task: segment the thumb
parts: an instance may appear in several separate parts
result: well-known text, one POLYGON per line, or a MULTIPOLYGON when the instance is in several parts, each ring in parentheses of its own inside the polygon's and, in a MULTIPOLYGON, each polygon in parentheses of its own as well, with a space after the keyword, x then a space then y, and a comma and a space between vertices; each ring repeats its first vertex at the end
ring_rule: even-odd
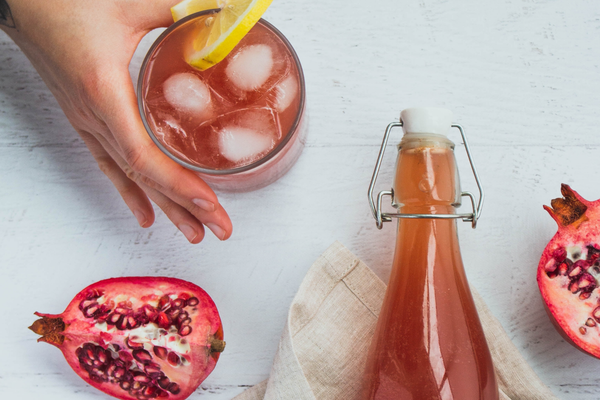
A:
POLYGON ((156 0, 152 1, 142 0, 135 0, 129 12, 134 13, 139 24, 139 28, 145 30, 149 31, 156 28, 167 27, 173 23, 173 19, 170 8, 182 1, 180 0, 156 0))

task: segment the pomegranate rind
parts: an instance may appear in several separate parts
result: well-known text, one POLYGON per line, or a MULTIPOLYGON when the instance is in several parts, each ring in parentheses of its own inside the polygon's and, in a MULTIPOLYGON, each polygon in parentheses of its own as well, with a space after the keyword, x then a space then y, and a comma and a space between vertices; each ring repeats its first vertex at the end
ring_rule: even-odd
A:
MULTIPOLYGON (((96 382, 83 370, 76 352, 85 343, 93 343, 105 348, 110 344, 116 343, 123 348, 127 348, 124 338, 143 330, 161 329, 156 324, 149 323, 142 327, 130 330, 119 330, 104 323, 96 323, 94 318, 85 318, 79 305, 89 297, 91 293, 102 294, 98 301, 130 302, 133 309, 139 308, 146 304, 150 304, 156 307, 163 296, 175 297, 181 294, 197 298, 197 305, 186 307, 191 319, 192 332, 182 338, 186 345, 181 347, 187 351, 176 351, 181 361, 175 366, 153 354, 151 341, 144 343, 144 348, 151 354, 152 362, 156 363, 171 382, 176 382, 180 389, 178 393, 168 393, 168 398, 172 400, 186 399, 200 385, 213 370, 219 357, 219 352, 211 350, 211 343, 220 342, 223 338, 222 324, 215 304, 208 294, 197 285, 183 280, 167 277, 127 277, 102 280, 87 287, 77 294, 62 314, 51 314, 35 313, 39 316, 50 318, 61 318, 66 327, 62 333, 65 339, 62 344, 49 342, 60 349, 71 368, 89 384, 110 395, 122 399, 138 400, 140 397, 132 395, 114 383, 108 382, 96 382)), ((176 333, 171 332, 168 337, 178 337, 176 333)), ((165 347, 174 343, 164 343, 165 347)))
MULTIPOLYGON (((553 263, 557 263, 552 254, 566 248, 569 260, 590 260, 588 246, 599 248, 600 240, 600 200, 589 202, 567 186, 563 185, 563 196, 567 192, 575 197, 580 203, 586 207, 585 211, 579 218, 571 218, 567 224, 562 224, 566 219, 561 217, 549 207, 544 207, 556 221, 559 227, 558 231, 546 246, 538 264, 537 281, 548 314, 557 331, 570 343, 580 350, 596 358, 600 358, 600 322, 593 318, 592 314, 600 305, 600 289, 596 288, 592 291, 587 299, 582 299, 579 292, 571 293, 569 286, 572 281, 568 276, 558 274, 554 276, 546 271, 553 268, 553 263), (591 318, 595 321, 593 326, 586 325, 586 321, 591 318)), ((593 275, 597 283, 600 276, 600 269, 591 265, 587 271, 593 275)))

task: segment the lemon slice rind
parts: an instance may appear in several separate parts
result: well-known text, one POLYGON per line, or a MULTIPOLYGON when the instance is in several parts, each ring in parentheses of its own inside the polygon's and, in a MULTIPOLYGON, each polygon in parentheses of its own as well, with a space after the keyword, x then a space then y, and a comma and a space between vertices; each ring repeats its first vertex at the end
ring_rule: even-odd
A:
POLYGON ((171 9, 175 21, 192 13, 217 8, 222 9, 214 15, 215 19, 209 29, 213 30, 210 34, 209 44, 203 43, 199 50, 190 54, 185 60, 196 69, 205 70, 224 59, 259 20, 273 0, 237 0, 187 0, 178 4, 171 9), (236 14, 243 5, 243 3, 248 3, 240 14, 236 14), (223 33, 222 28, 229 26, 223 33))

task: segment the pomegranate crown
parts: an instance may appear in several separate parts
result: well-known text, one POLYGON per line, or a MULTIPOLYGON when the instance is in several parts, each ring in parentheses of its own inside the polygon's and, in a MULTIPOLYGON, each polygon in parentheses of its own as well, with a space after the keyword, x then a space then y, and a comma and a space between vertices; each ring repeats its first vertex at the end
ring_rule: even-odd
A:
POLYGON ((564 197, 551 200, 551 207, 544 205, 544 208, 551 216, 555 220, 559 226, 564 226, 573 225, 577 226, 586 220, 587 218, 585 214, 588 208, 588 202, 566 184, 561 184, 561 193, 564 197))

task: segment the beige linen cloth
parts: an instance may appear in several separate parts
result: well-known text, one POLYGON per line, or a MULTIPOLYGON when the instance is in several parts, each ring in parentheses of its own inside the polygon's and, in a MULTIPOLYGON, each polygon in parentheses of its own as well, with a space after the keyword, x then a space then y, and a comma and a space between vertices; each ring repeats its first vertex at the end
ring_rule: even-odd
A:
MULTIPOLYGON (((319 257, 307 273, 292 303, 269 378, 240 394, 233 400, 357 400, 368 349, 383 299, 386 286, 368 267, 337 241, 319 257)), ((495 365, 501 400, 548 400, 557 399, 541 381, 525 361, 512 343, 499 322, 491 313, 478 293, 473 290, 474 298, 495 365)))

